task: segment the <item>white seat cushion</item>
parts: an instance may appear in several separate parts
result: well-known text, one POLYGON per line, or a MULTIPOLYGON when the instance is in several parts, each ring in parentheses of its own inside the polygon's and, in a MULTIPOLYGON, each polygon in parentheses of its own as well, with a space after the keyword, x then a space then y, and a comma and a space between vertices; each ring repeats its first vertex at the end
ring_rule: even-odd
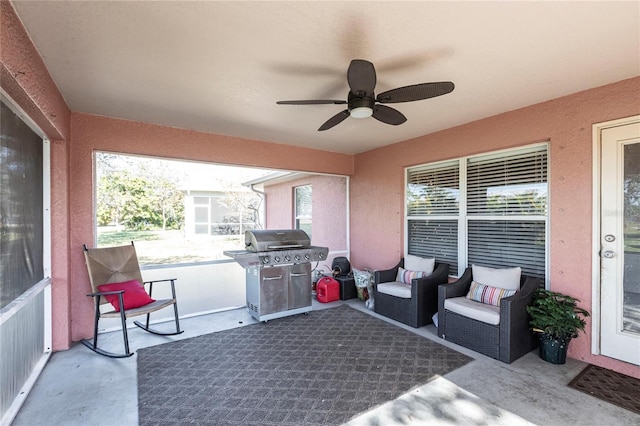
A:
POLYGON ((500 321, 500 308, 497 306, 485 304, 468 299, 464 296, 462 297, 450 298, 445 300, 444 307, 446 310, 486 323, 494 325, 498 325, 500 321))
POLYGON ((399 282, 385 282, 377 285, 377 290, 378 292, 402 298, 411 299, 411 284, 406 284, 399 282))
POLYGON ((477 265, 472 265, 472 275, 475 282, 488 286, 501 288, 509 290, 520 290, 521 268, 519 267, 513 268, 499 269, 479 266, 477 265))

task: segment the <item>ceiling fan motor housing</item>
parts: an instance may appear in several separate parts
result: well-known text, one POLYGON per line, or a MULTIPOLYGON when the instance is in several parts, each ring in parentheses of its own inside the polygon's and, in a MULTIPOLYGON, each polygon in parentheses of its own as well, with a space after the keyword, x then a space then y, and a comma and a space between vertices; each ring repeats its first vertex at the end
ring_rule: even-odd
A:
POLYGON ((349 92, 348 99, 348 110, 351 116, 355 118, 362 118, 371 117, 375 103, 375 99, 373 97, 361 96, 354 95, 353 93, 349 92))

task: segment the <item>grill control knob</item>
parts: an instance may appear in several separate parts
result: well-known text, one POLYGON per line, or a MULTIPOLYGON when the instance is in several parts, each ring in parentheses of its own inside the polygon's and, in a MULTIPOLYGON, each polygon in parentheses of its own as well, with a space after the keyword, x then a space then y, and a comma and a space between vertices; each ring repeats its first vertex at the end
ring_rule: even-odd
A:
POLYGON ((288 262, 292 259, 290 257, 289 255, 285 255, 284 258, 285 261, 288 262))
POLYGON ((269 257, 267 256, 263 256, 261 259, 263 264, 268 264, 270 261, 269 257))
POLYGON ((296 254, 294 257, 295 262, 296 261, 300 261, 301 257, 300 259, 300 255, 296 254))
POLYGON ((309 254, 305 254, 304 256, 306 260, 310 260, 310 255, 309 254))
POLYGON ((324 257, 323 253, 318 253, 318 257, 321 259, 325 258, 324 257))
POLYGON ((280 261, 280 257, 279 256, 275 256, 274 258, 274 262, 277 263, 281 262, 280 261))

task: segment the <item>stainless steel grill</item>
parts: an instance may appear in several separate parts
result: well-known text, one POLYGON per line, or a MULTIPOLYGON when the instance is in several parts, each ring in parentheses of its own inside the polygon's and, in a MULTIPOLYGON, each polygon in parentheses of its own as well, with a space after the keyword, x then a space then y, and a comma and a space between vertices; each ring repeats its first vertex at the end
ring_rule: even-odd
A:
POLYGON ((328 247, 311 246, 309 237, 303 230, 254 230, 245 232, 245 250, 235 250, 225 251, 224 254, 232 258, 246 269, 246 287, 247 309, 259 322, 310 311, 312 302, 311 287, 311 262, 325 260, 328 253, 328 247))

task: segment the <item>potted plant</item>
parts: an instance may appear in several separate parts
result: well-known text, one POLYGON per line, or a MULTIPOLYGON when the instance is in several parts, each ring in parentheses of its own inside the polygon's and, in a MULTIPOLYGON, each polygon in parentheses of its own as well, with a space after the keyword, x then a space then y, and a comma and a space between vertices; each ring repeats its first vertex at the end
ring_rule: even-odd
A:
POLYGON ((546 361, 555 364, 564 364, 569 344, 571 339, 578 336, 578 331, 584 331, 586 324, 584 318, 589 316, 589 312, 577 306, 578 299, 563 294, 542 289, 538 289, 531 305, 526 308, 531 318, 530 323, 534 332, 539 334, 540 350, 540 357, 546 361))

